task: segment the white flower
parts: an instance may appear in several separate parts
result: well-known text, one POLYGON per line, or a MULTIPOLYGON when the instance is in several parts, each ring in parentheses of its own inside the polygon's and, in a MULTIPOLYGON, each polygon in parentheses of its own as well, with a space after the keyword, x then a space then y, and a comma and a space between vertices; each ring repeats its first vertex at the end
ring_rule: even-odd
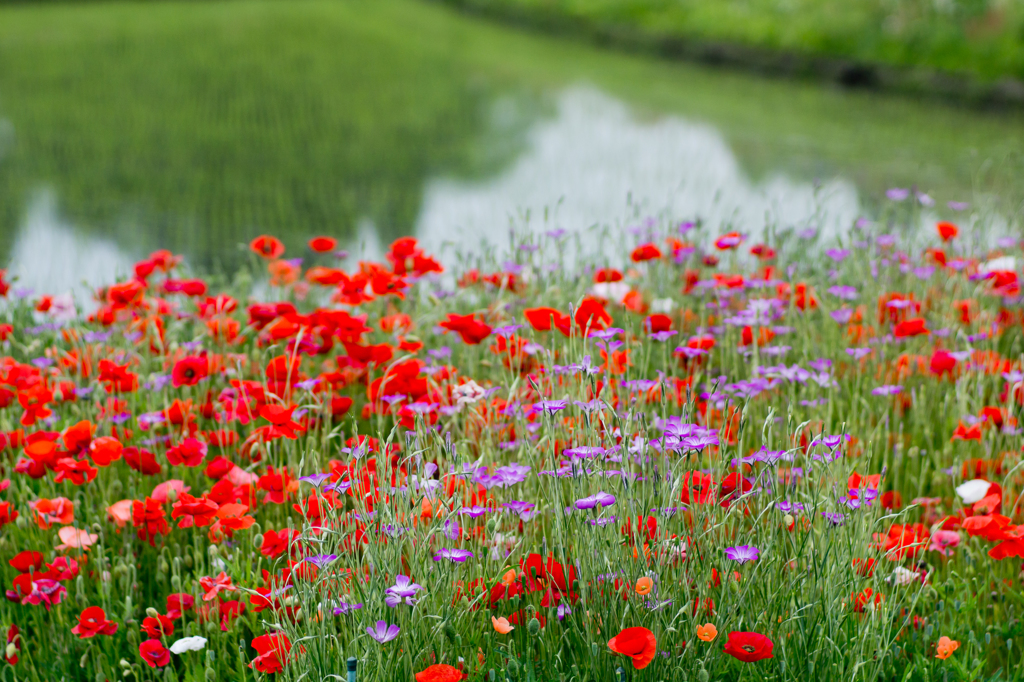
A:
POLYGON ((170 646, 170 651, 177 655, 190 651, 199 651, 206 647, 207 639, 199 636, 189 636, 178 640, 170 646))
POLYGON ((975 479, 965 482, 956 488, 957 495, 962 499, 965 504, 970 505, 979 501, 985 497, 991 483, 982 479, 975 479))
POLYGON ((53 297, 51 302, 50 313, 58 322, 68 322, 74 320, 77 315, 73 297, 71 293, 65 293, 53 297))
POLYGON ((903 586, 909 585, 920 579, 920 574, 899 565, 894 571, 893 578, 898 585, 903 586))
POLYGON ((1011 256, 1005 256, 990 260, 977 266, 979 273, 984 274, 997 271, 1010 271, 1015 270, 1015 259, 1011 256))
POLYGON ((484 397, 486 391, 474 381, 472 380, 458 386, 453 389, 453 395, 457 400, 459 406, 466 404, 472 404, 477 402, 484 397))
POLYGON ((669 298, 660 298, 652 301, 650 307, 651 313, 670 314, 675 310, 675 303, 673 299, 669 298))
POLYGON ((625 282, 620 280, 615 282, 603 282, 595 283, 592 290, 593 295, 599 298, 617 303, 621 303, 624 298, 630 291, 630 286, 625 282))

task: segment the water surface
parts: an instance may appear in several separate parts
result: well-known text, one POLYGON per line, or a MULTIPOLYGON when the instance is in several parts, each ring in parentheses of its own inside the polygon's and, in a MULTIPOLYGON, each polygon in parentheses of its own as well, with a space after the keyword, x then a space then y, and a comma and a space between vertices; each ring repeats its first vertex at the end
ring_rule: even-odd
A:
POLYGON ((927 219, 952 216, 945 202, 963 200, 1015 224, 1024 178, 1024 118, 1014 113, 981 112, 802 83, 761 80, 739 74, 601 51, 569 41, 539 37, 461 16, 443 7, 411 0, 299 0, 288 2, 98 4, 0 9, 0 246, 0 256, 30 289, 57 293, 126 273, 132 261, 162 246, 182 252, 197 270, 229 270, 246 259, 241 244, 264 231, 284 237, 292 255, 302 256, 304 239, 316 234, 337 234, 354 253, 374 257, 398 234, 415 234, 436 250, 451 242, 468 251, 507 243, 509 228, 585 230, 596 224, 618 233, 652 215, 665 220, 702 219, 714 228, 758 233, 767 225, 838 230, 864 214, 875 214, 887 187, 913 187, 937 200, 927 219))

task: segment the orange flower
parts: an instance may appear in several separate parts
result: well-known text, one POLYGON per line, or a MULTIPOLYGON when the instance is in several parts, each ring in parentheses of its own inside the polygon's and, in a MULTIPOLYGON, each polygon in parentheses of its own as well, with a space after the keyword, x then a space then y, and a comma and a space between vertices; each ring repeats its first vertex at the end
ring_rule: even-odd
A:
POLYGON ((625 628, 617 635, 608 641, 608 646, 613 652, 628 656, 633 660, 634 669, 642 669, 649 665, 655 656, 657 643, 654 634, 648 629, 641 627, 625 628))
POLYGON ((702 641, 707 642, 711 642, 717 637, 718 631, 715 625, 708 623, 706 624, 697 626, 697 637, 702 641))
POLYGON ((936 647, 936 658, 943 660, 948 659, 960 645, 959 641, 953 640, 946 636, 941 636, 936 647))
POLYGON ((636 593, 642 596, 649 594, 653 588, 653 580, 649 577, 645 576, 638 579, 635 586, 636 593))
POLYGON ((279 259, 273 261, 268 264, 268 271, 271 276, 271 286, 286 286, 294 283, 298 279, 299 273, 299 267, 291 262, 286 260, 279 259))
POLYGON ((496 631, 501 634, 509 634, 514 628, 505 617, 498 617, 498 618, 491 616, 492 624, 495 630, 496 631))

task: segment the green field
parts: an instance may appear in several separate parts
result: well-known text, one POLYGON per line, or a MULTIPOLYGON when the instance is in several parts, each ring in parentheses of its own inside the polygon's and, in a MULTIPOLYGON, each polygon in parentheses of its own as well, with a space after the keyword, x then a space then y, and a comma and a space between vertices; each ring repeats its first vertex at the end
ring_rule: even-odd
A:
POLYGON ((607 40, 636 43, 664 40, 717 46, 714 51, 727 58, 731 48, 750 48, 759 51, 744 58, 757 68, 757 56, 781 52, 796 57, 838 58, 863 63, 927 69, 945 73, 964 74, 985 83, 1009 77, 1024 81, 1024 5, 1018 0, 469 0, 445 0, 455 5, 490 11, 553 28, 573 29, 607 40))
POLYGON ((221 2, 30 4, 0 7, 0 115, 13 130, 0 153, 0 261, 5 263, 32 191, 52 187, 62 213, 79 229, 113 238, 131 254, 162 246, 185 252, 203 266, 229 265, 236 244, 262 232, 279 233, 292 247, 312 233, 350 234, 359 218, 370 217, 385 240, 414 229, 426 179, 439 176, 483 177, 510 162, 519 148, 522 128, 545 114, 549 94, 585 82, 631 104, 642 119, 676 114, 714 127, 725 139, 748 175, 755 179, 782 172, 803 180, 844 176, 872 196, 895 184, 974 201, 996 196, 1007 214, 1018 210, 1024 173, 1024 119, 1017 113, 984 113, 809 84, 758 79, 735 73, 604 51, 572 41, 535 35, 467 16, 435 3, 404 0, 237 0, 221 2), (493 125, 490 113, 498 96, 521 102, 527 117, 512 131, 493 125))

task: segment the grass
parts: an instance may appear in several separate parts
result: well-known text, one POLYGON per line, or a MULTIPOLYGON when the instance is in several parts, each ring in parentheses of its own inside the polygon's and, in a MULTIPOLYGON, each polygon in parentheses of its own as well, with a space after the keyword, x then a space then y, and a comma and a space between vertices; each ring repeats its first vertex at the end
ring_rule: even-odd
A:
POLYGON ((640 233, 519 234, 510 253, 489 253, 476 271, 456 268, 447 283, 430 275, 435 265, 404 242, 372 270, 345 273, 343 286, 308 287, 331 271, 331 257, 300 250, 310 269, 255 258, 233 285, 182 297, 168 284, 191 276, 162 254, 142 263, 145 280, 100 292, 102 307, 92 320, 40 297, 4 301, 0 423, 10 480, 0 495, 0 581, 10 593, 0 604, 0 623, 14 626, 0 675, 21 680, 324 680, 344 676, 347 658, 357 659, 359 681, 392 680, 480 680, 604 682, 623 667, 629 680, 753 680, 1019 681, 1024 674, 1015 657, 1024 635, 1020 587, 1020 359, 1024 346, 1019 314, 1005 300, 1020 295, 1016 276, 975 277, 981 264, 999 254, 974 248, 967 229, 1000 229, 984 210, 956 215, 964 230, 948 244, 922 233, 923 254, 902 236, 922 227, 919 206, 905 200, 880 202, 879 214, 830 243, 772 224, 731 250, 713 225, 680 229, 681 216, 637 217, 640 233), (760 660, 745 663, 725 646, 738 633, 757 633, 760 660), (110 626, 90 637, 83 611, 99 606, 110 626), (401 576, 410 577, 421 589, 389 604, 401 576), (641 648, 610 641, 628 628, 642 628, 641 648), (263 316, 238 301, 296 305, 263 316), (737 562, 729 548, 756 546, 756 559, 737 562), (600 284, 595 268, 618 268, 615 285, 600 284), (749 248, 761 238, 773 252, 757 260, 749 248), (153 453, 147 468, 124 446, 153 453), (930 333, 906 333, 911 319, 923 321, 930 333), (617 259, 600 256, 609 240, 619 244, 617 259), (564 333, 543 328, 567 313, 564 333), (472 554, 456 562, 441 553, 455 548, 472 554), (492 619, 507 618, 515 628, 502 633, 492 619))
POLYGON ((691 0, 459 0, 454 4, 485 9, 503 9, 550 24, 584 28, 611 36, 627 32, 650 38, 674 37, 697 42, 729 44, 814 57, 821 57, 964 74, 989 82, 1004 78, 1024 79, 1024 16, 1019 3, 990 0, 951 0, 942 3, 929 0, 857 0, 849 3, 838 0, 721 0, 714 2, 691 0))

